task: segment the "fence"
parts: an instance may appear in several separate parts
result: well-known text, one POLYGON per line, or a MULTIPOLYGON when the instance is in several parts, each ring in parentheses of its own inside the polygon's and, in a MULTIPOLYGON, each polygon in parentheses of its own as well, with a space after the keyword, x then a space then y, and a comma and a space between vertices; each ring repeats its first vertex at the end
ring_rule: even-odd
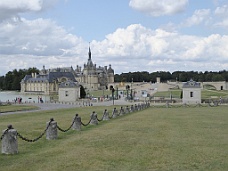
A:
POLYGON ((96 125, 100 122, 105 121, 103 120, 108 120, 127 114, 134 112, 136 112, 147 108, 150 107, 150 103, 146 102, 145 103, 137 104, 129 106, 121 107, 118 111, 115 107, 112 111, 112 115, 110 116, 109 117, 109 112, 105 108, 102 118, 99 119, 96 112, 94 111, 92 112, 90 116, 90 120, 86 123, 81 122, 81 118, 77 113, 75 116, 70 126, 66 129, 62 129, 52 117, 46 124, 46 127, 42 133, 37 137, 33 139, 29 139, 20 134, 16 129, 14 129, 12 125, 8 125, 7 129, 3 130, 3 133, 0 139, 1 139, 2 143, 2 153, 5 154, 17 154, 18 152, 18 144, 17 137, 18 137, 24 141, 29 142, 35 142, 42 138, 46 133, 46 139, 49 140, 53 140, 58 138, 58 131, 64 132, 68 132, 71 129, 79 131, 81 131, 81 126, 96 125))

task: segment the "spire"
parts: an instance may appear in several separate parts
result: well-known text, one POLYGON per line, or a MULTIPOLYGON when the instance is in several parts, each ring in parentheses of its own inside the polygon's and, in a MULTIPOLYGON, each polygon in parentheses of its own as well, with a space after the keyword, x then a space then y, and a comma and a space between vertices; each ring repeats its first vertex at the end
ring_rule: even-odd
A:
POLYGON ((91 53, 90 46, 90 42, 89 44, 89 53, 88 51, 89 60, 91 60, 91 53))
POLYGON ((89 58, 88 59, 87 66, 88 66, 92 67, 93 65, 91 57, 91 53, 90 44, 89 45, 89 50, 88 54, 89 58))

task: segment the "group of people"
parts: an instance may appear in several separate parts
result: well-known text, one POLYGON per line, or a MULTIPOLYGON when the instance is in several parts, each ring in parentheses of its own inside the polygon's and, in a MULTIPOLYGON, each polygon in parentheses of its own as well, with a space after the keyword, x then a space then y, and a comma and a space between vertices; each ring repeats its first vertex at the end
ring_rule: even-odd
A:
POLYGON ((20 97, 16 97, 15 101, 14 99, 15 105, 16 103, 21 104, 22 102, 22 98, 20 97))

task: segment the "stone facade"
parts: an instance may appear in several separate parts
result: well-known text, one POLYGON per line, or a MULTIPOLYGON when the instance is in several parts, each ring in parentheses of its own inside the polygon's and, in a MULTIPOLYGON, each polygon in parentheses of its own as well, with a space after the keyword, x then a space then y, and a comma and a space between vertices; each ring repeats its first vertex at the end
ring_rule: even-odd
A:
POLYGON ((74 76, 71 72, 62 72, 58 70, 59 71, 54 72, 52 71, 47 74, 38 74, 34 73, 31 75, 27 75, 22 79, 21 84, 21 92, 24 93, 39 94, 43 94, 48 95, 57 93, 59 88, 59 83, 61 83, 70 80, 74 82, 76 82, 76 80, 74 76))
POLYGON ((69 81, 78 82, 78 84, 82 85, 85 89, 90 91, 91 90, 107 89, 109 84, 114 82, 114 71, 111 67, 111 65, 109 65, 109 69, 107 66, 101 67, 102 66, 96 67, 96 64, 93 64, 92 60, 90 47, 89 46, 88 59, 88 60, 83 69, 77 65, 76 69, 74 71, 73 67, 55 68, 46 70, 44 65, 43 68, 38 75, 36 72, 31 75, 27 75, 22 79, 21 84, 21 92, 23 93, 40 94, 48 95, 53 94, 57 94, 59 90, 59 85, 64 82, 69 81))
POLYGON ((59 86, 59 92, 58 90, 59 100, 61 102, 73 102, 77 101, 80 97, 80 85, 72 81, 68 81, 61 83, 59 86))
POLYGON ((200 104, 201 102, 201 88, 200 83, 198 83, 192 80, 189 81, 183 84, 183 88, 182 86, 183 92, 183 103, 186 104, 200 104))
POLYGON ((108 89, 108 84, 113 83, 114 83, 114 71, 111 67, 111 65, 109 65, 109 69, 107 66, 101 67, 102 66, 97 67, 96 64, 93 64, 91 55, 91 51, 89 47, 88 58, 88 60, 86 64, 84 64, 84 68, 82 71, 80 67, 78 65, 75 71, 76 78, 81 85, 83 85, 84 88, 90 90, 108 89))

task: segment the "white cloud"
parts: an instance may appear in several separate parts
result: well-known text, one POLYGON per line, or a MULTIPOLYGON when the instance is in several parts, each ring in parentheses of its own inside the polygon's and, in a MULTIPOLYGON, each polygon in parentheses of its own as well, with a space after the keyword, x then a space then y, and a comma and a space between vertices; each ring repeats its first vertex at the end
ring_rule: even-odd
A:
POLYGON ((201 37, 184 35, 174 32, 168 32, 161 29, 153 30, 144 27, 138 24, 128 26, 127 28, 118 29, 113 33, 106 36, 106 39, 100 42, 94 41, 92 43, 93 54, 97 57, 98 63, 111 63, 115 65, 116 71, 125 69, 125 71, 135 71, 141 69, 141 70, 154 71, 162 69, 171 71, 180 70, 199 70, 204 71, 213 68, 216 70, 226 69, 228 65, 228 54, 226 53, 228 49, 228 36, 224 35, 215 34, 205 37, 201 37))
MULTIPOLYGON (((228 68, 228 35, 213 34, 206 37, 201 37, 185 35, 175 32, 171 32, 160 29, 153 30, 145 27, 139 24, 134 24, 124 28, 120 28, 106 37, 103 41, 92 41, 91 44, 93 62, 101 66, 112 64, 116 73, 134 71, 147 71, 151 72, 164 70, 168 71, 185 70, 194 70, 198 71, 213 70, 222 70, 228 68)), ((0 27, 0 37, 4 37, 0 47, 2 49, 0 58, 2 62, 0 65, 1 70, 0 76, 6 72, 18 68, 18 69, 32 67, 36 67, 41 69, 44 64, 48 68, 66 66, 71 66, 82 65, 87 61, 88 43, 77 37, 66 32, 63 28, 56 25, 53 21, 41 19, 31 21, 22 19, 22 22, 17 24, 2 23, 0 27)))
POLYGON ((227 29, 228 25, 228 6, 226 5, 221 6, 223 7, 217 7, 215 11, 214 12, 215 18, 216 16, 216 21, 214 25, 214 26, 223 28, 227 29))
POLYGON ((183 23, 181 24, 184 26, 188 27, 201 24, 202 23, 204 23, 208 22, 209 18, 210 20, 210 9, 199 9, 201 10, 196 10, 192 16, 190 18, 186 19, 187 20, 183 23))
POLYGON ((14 18, 20 18, 19 15, 19 14, 29 12, 36 12, 44 10, 50 7, 58 1, 59 0, 1 0, 0 3, 0 22, 4 20, 6 20, 14 18))
POLYGON ((186 7, 188 4, 188 0, 130 0, 129 5, 131 7, 136 10, 146 13, 150 14, 151 16, 155 16, 172 15, 184 11, 186 7))
POLYGON ((1 54, 30 54, 39 56, 60 55, 66 55, 63 53, 63 49, 67 49, 70 54, 70 49, 84 41, 76 36, 67 33, 63 28, 59 26, 54 22, 50 20, 46 19, 38 19, 30 21, 22 18, 21 21, 15 22, 17 23, 11 22, 4 22, 0 23, 0 37, 2 37, 4 41, 0 42, 1 54))
POLYGON ((223 17, 227 18, 228 16, 228 6, 226 5, 221 6, 223 7, 218 7, 216 8, 214 13, 216 14, 214 15, 220 15, 218 16, 223 17))
MULTIPOLYGON (((93 62, 100 66, 112 64, 116 73, 134 71, 159 71, 164 70, 168 71, 185 70, 194 70, 198 71, 213 70, 222 70, 228 68, 228 35, 213 34, 203 37, 186 35, 173 31, 166 31, 163 29, 150 29, 138 24, 132 24, 125 28, 118 28, 115 32, 108 34, 104 40, 100 41, 92 40, 91 45, 93 62)), ((10 0, 0 2, 0 61, 0 76, 11 70, 32 67, 36 67, 41 69, 44 64, 47 68, 82 65, 87 61, 88 43, 82 39, 70 33, 50 19, 44 19, 40 18, 33 20, 18 17, 20 13, 24 12, 44 10, 48 6, 57 0, 51 0, 47 1, 41 0, 31 0, 28 4, 26 0, 18 0, 11 7, 12 1, 10 0), (3 15, 2 9, 8 12, 3 15)), ((150 14, 154 16, 174 14, 183 10, 187 6, 188 0, 178 1, 162 0, 158 1, 152 0, 131 0, 129 5, 133 8, 150 14)), ((228 26, 228 22, 227 18, 228 10, 227 6, 217 7, 213 14, 209 9, 196 10, 192 16, 182 24, 189 27, 207 22, 208 18, 217 16, 220 20, 217 21, 217 26, 223 27, 228 26)))

